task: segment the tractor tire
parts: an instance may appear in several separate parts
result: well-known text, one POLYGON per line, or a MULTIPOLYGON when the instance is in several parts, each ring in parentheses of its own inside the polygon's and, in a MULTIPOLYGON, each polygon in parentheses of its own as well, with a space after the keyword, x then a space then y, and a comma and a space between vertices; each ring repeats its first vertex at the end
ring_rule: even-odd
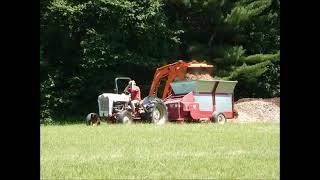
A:
POLYGON ((214 114, 213 117, 213 122, 219 124, 224 124, 228 121, 227 120, 224 114, 222 113, 217 113, 219 114, 214 114))
POLYGON ((130 112, 126 110, 125 110, 121 112, 120 113, 118 116, 118 122, 122 123, 123 124, 132 124, 133 122, 133 118, 130 112))
POLYGON ((151 122, 157 125, 161 125, 166 123, 168 120, 167 110, 165 105, 162 103, 156 103, 154 107, 150 113, 149 116, 149 120, 151 120, 151 122))
POLYGON ((86 125, 90 126, 89 125, 95 126, 100 125, 100 119, 98 115, 99 114, 93 113, 89 113, 86 118, 86 125))
POLYGON ((149 122, 159 125, 164 124, 168 121, 168 114, 166 106, 162 100, 154 96, 148 96, 143 99, 143 103, 142 103, 144 107, 148 107, 149 108, 145 108, 146 113, 142 116, 142 118, 149 122))

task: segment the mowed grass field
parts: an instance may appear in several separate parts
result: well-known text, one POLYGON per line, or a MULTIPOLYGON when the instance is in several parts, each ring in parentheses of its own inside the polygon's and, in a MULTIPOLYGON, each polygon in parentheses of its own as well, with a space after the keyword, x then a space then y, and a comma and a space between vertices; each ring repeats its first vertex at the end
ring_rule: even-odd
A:
POLYGON ((166 179, 271 179, 279 179, 280 173, 280 134, 279 124, 269 123, 252 123, 242 124, 230 123, 222 125, 212 124, 167 124, 163 126, 156 126, 152 124, 139 124, 127 125, 102 123, 99 127, 91 127, 83 124, 69 125, 41 125, 41 179, 166 179))

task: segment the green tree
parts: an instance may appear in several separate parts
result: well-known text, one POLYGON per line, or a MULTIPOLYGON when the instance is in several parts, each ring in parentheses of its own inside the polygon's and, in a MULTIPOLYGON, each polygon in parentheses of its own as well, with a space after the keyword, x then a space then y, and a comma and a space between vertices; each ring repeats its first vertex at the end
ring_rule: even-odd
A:
POLYGON ((273 67, 278 70, 268 75, 279 77, 279 59, 280 29, 279 24, 280 2, 277 0, 245 0, 235 1, 213 0, 167 0, 168 15, 171 21, 175 22, 185 32, 182 36, 182 45, 180 54, 183 54, 185 59, 203 59, 215 65, 215 73, 218 78, 239 80, 239 87, 248 86, 248 90, 236 91, 238 97, 244 97, 248 96, 253 97, 261 97, 275 95, 280 93, 272 93, 276 91, 279 92, 279 81, 268 81, 266 77, 267 69, 273 67), (269 88, 268 92, 261 92, 258 87, 267 86, 269 83, 271 87, 277 87, 277 91, 269 88))
MULTIPOLYGON (((175 55, 175 49, 179 43, 179 36, 180 31, 169 26, 163 8, 162 2, 157 0, 151 1, 108 0, 84 1, 55 0, 44 4, 48 6, 42 8, 41 15, 40 57, 41 71, 41 109, 43 117, 56 116, 61 116, 71 114, 84 114, 96 107, 96 96, 103 91, 111 91, 113 88, 113 78, 119 74, 126 75, 134 75, 127 71, 129 63, 132 66, 136 65, 138 70, 149 66, 151 67, 147 73, 151 74, 152 68, 167 62, 164 60, 175 55)), ((143 75, 136 77, 142 79, 143 75)))
POLYGON ((147 94, 155 68, 165 64, 174 62, 178 59, 190 60, 197 59, 214 65, 216 78, 229 79, 239 81, 235 91, 237 98, 246 97, 267 97, 280 96, 280 53, 279 49, 280 41, 280 0, 142 0, 45 0, 40 2, 40 37, 41 117, 47 120, 60 116, 79 115, 83 116, 90 111, 97 111, 96 97, 103 92, 113 92, 115 76, 129 76, 135 79, 142 90, 143 97, 147 94))

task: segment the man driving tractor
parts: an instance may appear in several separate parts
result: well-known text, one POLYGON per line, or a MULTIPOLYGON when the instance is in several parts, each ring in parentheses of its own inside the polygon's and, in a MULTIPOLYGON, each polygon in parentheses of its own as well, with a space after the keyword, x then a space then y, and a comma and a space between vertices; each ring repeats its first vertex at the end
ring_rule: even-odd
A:
POLYGON ((126 91, 130 93, 131 95, 131 99, 130 104, 133 112, 135 112, 135 105, 140 103, 141 99, 141 94, 140 89, 136 84, 134 80, 130 80, 128 84, 124 91, 126 91))

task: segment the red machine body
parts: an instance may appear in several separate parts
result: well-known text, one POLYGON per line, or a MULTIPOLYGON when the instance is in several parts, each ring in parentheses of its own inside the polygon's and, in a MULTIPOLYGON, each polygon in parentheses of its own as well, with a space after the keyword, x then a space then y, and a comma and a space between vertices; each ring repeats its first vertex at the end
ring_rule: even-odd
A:
MULTIPOLYGON (((212 118, 214 113, 223 113, 227 119, 234 118, 235 111, 234 108, 234 99, 233 90, 237 82, 235 81, 229 81, 214 80, 210 81, 190 81, 184 81, 189 88, 198 87, 197 89, 186 93, 169 97, 164 101, 167 107, 168 113, 168 118, 173 121, 210 121, 212 118), (206 89, 202 92, 197 90, 199 89, 206 89)), ((173 90, 178 91, 176 86, 173 90)))
POLYGON ((185 122, 183 121, 212 121, 215 114, 223 114, 227 120, 235 116, 234 103, 234 88, 238 81, 210 80, 186 80, 185 76, 188 71, 199 70, 199 69, 204 70, 212 74, 213 66, 201 63, 192 62, 190 63, 186 63, 182 61, 178 61, 178 62, 158 68, 156 72, 148 96, 157 95, 160 81, 163 77, 167 80, 163 91, 162 98, 167 108, 168 114, 168 119, 171 121, 185 122), (179 80, 175 81, 178 76, 179 80))
MULTIPOLYGON (((208 111, 200 110, 200 102, 195 101, 194 94, 196 93, 192 92, 191 92, 186 95, 182 97, 181 96, 173 97, 170 98, 165 101, 166 107, 167 105, 168 115, 169 119, 173 121, 202 121, 200 120, 206 121, 210 121, 215 110, 216 109, 215 94, 209 94, 212 99, 212 109, 208 111)), ((231 93, 232 99, 232 109, 222 112, 224 114, 227 119, 234 118, 234 103, 233 96, 231 93)))

